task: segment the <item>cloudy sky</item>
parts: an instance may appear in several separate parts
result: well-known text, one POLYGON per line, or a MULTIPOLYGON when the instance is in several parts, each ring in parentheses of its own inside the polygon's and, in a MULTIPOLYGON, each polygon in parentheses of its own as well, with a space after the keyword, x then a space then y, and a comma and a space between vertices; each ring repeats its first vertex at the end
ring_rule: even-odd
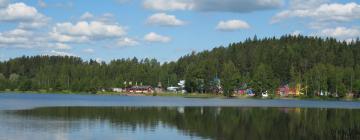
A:
POLYGON ((181 56, 194 51, 198 52, 234 42, 238 42, 255 35, 261 38, 274 36, 278 37, 285 34, 299 34, 311 36, 334 37, 340 40, 350 40, 360 36, 360 1, 356 0, 61 0, 0 0, 0 61, 24 55, 70 55, 77 56, 87 59, 97 59, 107 61, 118 58, 127 58, 135 56, 139 58, 155 58, 162 62, 176 60, 181 56))

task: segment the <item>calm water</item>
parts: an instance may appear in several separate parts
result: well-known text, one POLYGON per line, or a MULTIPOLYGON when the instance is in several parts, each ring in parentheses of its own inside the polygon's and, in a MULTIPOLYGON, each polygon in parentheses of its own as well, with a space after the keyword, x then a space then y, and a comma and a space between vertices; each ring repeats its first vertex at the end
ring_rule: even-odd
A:
POLYGON ((81 139, 92 140, 127 140, 148 139, 152 140, 165 139, 177 140, 188 139, 233 140, 250 139, 274 139, 278 140, 285 139, 360 139, 360 102, 320 101, 288 100, 258 100, 248 99, 244 100, 222 99, 190 99, 174 97, 136 97, 73 95, 46 94, 0 94, 0 140, 77 140, 81 139))

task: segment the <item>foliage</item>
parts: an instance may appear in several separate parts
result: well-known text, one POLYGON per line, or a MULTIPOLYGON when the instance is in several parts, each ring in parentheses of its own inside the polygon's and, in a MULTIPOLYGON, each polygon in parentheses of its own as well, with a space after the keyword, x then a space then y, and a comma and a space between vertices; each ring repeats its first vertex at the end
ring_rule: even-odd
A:
POLYGON ((231 96, 231 94, 233 91, 237 86, 239 82, 238 83, 239 76, 238 71, 233 63, 231 61, 226 63, 225 63, 223 67, 223 70, 221 75, 223 80, 221 81, 225 96, 231 96))
POLYGON ((275 78, 271 68, 267 65, 262 63, 260 65, 256 67, 252 81, 252 85, 257 94, 262 94, 260 93, 267 91, 265 90, 275 89, 278 84, 279 84, 276 78, 275 78))
POLYGON ((197 53, 193 52, 180 58, 174 62, 165 62, 162 64, 154 59, 144 59, 140 60, 136 58, 113 60, 107 63, 103 62, 97 62, 93 60, 85 61, 78 57, 44 56, 25 56, 0 62, 0 71, 5 79, 0 77, 0 90, 9 89, 31 90, 78 91, 93 92, 102 89, 108 89, 114 87, 125 87, 124 82, 141 83, 147 85, 156 86, 160 81, 164 87, 171 86, 176 86, 179 80, 186 80, 186 89, 188 92, 211 93, 214 85, 212 82, 215 77, 219 76, 223 87, 227 93, 245 83, 258 94, 263 91, 270 91, 273 93, 278 86, 288 85, 293 87, 297 84, 301 84, 305 87, 306 95, 313 96, 322 91, 342 96, 350 92, 359 93, 358 82, 360 79, 360 41, 358 40, 350 43, 338 41, 332 38, 324 38, 301 36, 283 36, 279 38, 267 38, 259 39, 255 36, 254 39, 247 39, 243 42, 233 43, 226 47, 221 46, 213 49, 197 53))

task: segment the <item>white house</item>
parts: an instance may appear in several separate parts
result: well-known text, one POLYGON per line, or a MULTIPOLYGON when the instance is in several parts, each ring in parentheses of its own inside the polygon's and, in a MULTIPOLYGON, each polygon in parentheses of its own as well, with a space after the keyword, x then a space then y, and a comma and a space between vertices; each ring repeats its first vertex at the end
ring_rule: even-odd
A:
POLYGON ((115 92, 120 92, 118 93, 123 92, 122 88, 112 88, 112 91, 115 92))

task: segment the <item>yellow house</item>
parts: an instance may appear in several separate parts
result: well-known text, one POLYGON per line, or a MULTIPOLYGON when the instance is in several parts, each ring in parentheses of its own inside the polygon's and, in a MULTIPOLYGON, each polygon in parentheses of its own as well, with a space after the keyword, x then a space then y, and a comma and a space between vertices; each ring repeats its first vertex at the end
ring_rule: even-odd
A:
POLYGON ((302 89, 301 84, 296 84, 296 94, 295 95, 297 96, 304 95, 303 91, 302 93, 303 87, 302 89))

